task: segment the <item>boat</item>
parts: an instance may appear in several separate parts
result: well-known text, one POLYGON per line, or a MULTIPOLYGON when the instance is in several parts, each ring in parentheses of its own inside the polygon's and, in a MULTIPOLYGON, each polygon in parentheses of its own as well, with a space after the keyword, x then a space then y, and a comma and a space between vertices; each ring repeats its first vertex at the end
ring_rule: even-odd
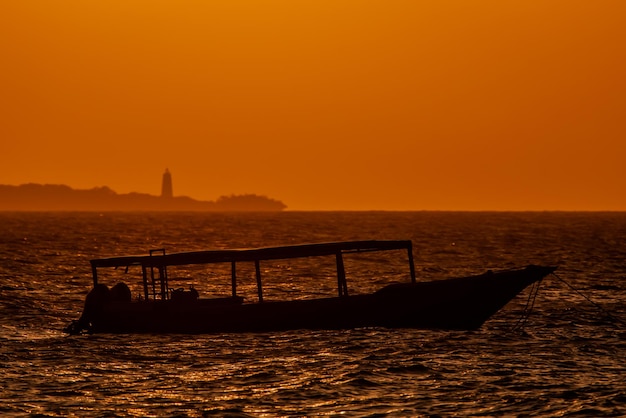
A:
POLYGON ((479 275, 422 282, 416 280, 411 240, 371 240, 306 244, 246 249, 231 249, 170 253, 166 254, 164 249, 152 250, 146 255, 102 258, 91 260, 93 286, 87 295, 82 315, 65 329, 69 333, 195 333, 262 332, 301 329, 343 329, 369 327, 470 330, 478 329, 481 325, 527 287, 539 282, 557 267, 532 265, 519 269, 485 273, 479 275), (264 296, 261 262, 309 257, 334 257, 336 265, 337 294, 312 299, 266 300, 264 296), (408 267, 406 282, 387 284, 370 293, 354 294, 349 287, 344 264, 345 254, 382 251, 406 251, 408 267), (173 289, 169 287, 168 268, 183 266, 213 265, 217 263, 230 263, 230 285, 226 284, 228 294, 204 299, 194 287, 173 289), (124 268, 126 272, 133 266, 140 267, 139 284, 140 294, 133 298, 128 284, 121 282, 110 288, 99 281, 99 274, 103 268, 124 268), (255 265, 256 293, 251 301, 238 294, 237 265, 248 262, 255 265))

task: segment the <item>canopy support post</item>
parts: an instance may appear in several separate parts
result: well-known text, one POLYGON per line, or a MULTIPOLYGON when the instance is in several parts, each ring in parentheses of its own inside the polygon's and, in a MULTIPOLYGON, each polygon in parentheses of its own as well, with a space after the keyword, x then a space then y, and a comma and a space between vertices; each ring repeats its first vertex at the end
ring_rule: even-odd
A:
POLYGON ((231 262, 231 270, 232 288, 232 297, 236 297, 236 262, 232 261, 234 262, 231 262))
POLYGON ((263 302, 262 282, 261 279, 260 263, 259 260, 255 260, 256 281, 257 281, 258 294, 259 302, 263 302))
POLYGON ((144 263, 142 266, 143 284, 145 300, 148 301, 149 299, 148 281, 147 270, 147 269, 144 263))
POLYGON ((161 290, 161 300, 167 300, 168 298, 168 294, 167 271, 165 266, 160 266, 158 270, 159 270, 159 278, 161 290))
POLYGON ((410 269, 411 283, 415 284, 416 282, 416 276, 414 262, 412 250, 412 243, 409 243, 408 248, 408 255, 409 265, 410 269))
POLYGON ((336 255, 337 270, 338 290, 338 296, 340 297, 344 296, 348 296, 348 292, 346 279, 345 270, 342 254, 340 251, 336 255))

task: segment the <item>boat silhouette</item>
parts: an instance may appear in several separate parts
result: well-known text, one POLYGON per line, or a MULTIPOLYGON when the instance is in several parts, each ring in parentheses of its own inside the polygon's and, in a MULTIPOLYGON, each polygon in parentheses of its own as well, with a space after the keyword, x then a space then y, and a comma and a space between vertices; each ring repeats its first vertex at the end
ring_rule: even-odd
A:
POLYGON ((105 333, 193 333, 258 332, 299 329, 341 329, 367 327, 412 328, 462 330, 476 329, 527 287, 553 272, 557 267, 531 265, 521 269, 496 272, 489 271, 479 275, 422 282, 416 280, 411 240, 371 240, 307 244, 247 249, 198 251, 166 254, 163 249, 153 250, 147 255, 102 258, 91 260, 93 276, 93 289, 87 295, 82 316, 65 329, 71 335, 84 332, 105 333), (264 301, 260 262, 264 261, 325 256, 336 258, 337 296, 316 299, 264 301), (350 295, 343 260, 344 254, 404 250, 408 258, 409 280, 405 283, 393 283, 367 294, 350 295), (168 266, 209 265, 218 263, 231 263, 231 294, 215 298, 202 298, 195 289, 170 289, 168 279, 168 266), (126 268, 140 266, 143 295, 139 300, 133 300, 128 286, 122 282, 110 288, 99 281, 98 270, 105 268, 126 268), (237 293, 237 262, 255 262, 257 293, 255 301, 247 301, 237 293))

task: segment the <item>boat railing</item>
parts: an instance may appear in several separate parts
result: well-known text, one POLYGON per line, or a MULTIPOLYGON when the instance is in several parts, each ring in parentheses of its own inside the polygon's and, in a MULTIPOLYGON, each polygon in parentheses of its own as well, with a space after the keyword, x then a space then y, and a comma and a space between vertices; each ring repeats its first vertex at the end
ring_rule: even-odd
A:
MULTIPOLYGON (((160 299, 164 300, 169 299, 170 295, 169 289, 167 269, 167 265, 156 265, 151 262, 149 266, 150 270, 150 281, 153 299, 157 300, 157 283, 158 283, 160 299), (157 274, 154 273, 156 269, 157 274)), ((142 265, 143 270, 144 292, 146 300, 148 300, 148 286, 146 270, 148 268, 144 265, 142 265)), ((155 254, 160 253, 161 256, 165 256, 166 252, 164 248, 159 249, 153 249, 149 251, 149 258, 155 257, 155 254)))

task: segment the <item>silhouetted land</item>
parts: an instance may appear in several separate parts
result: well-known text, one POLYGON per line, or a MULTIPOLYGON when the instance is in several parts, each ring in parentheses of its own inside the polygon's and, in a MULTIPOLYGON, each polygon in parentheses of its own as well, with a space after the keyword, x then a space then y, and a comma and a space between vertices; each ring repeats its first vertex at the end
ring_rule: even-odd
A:
POLYGON ((0 210, 7 211, 176 211, 280 211, 286 208, 285 204, 280 201, 263 196, 253 194, 222 196, 215 201, 200 201, 184 196, 177 196, 169 198, 140 193, 119 194, 107 187, 98 187, 90 189, 78 190, 65 185, 33 184, 25 184, 20 186, 0 185, 0 210))

